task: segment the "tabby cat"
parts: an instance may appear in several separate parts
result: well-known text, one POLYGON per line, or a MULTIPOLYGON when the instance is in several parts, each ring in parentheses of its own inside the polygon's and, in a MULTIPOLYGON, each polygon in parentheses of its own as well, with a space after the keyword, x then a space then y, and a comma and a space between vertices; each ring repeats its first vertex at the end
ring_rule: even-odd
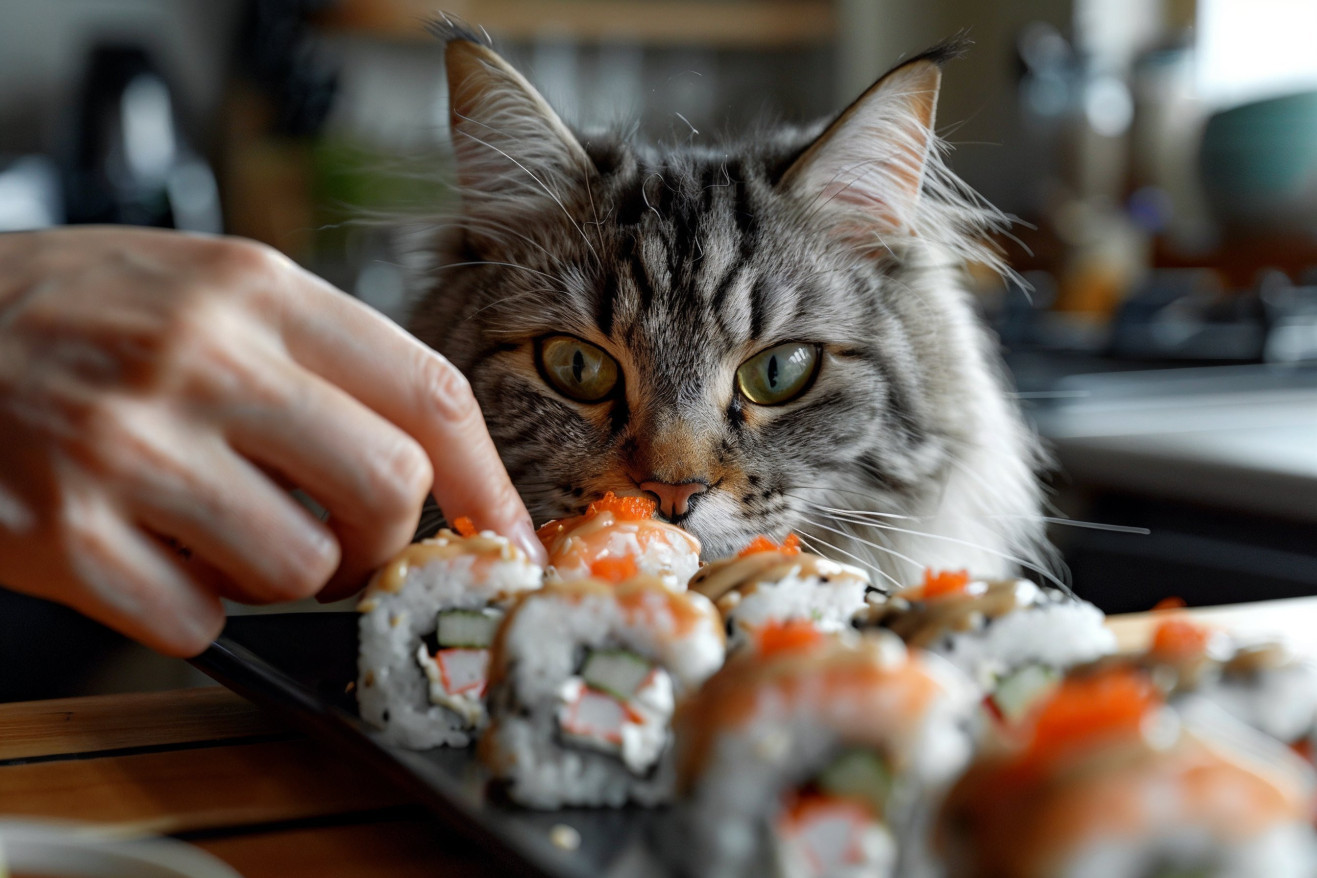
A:
POLYGON ((411 329, 468 374, 507 468, 537 521, 573 514, 604 491, 655 496, 664 515, 699 536, 708 559, 735 552, 758 533, 781 537, 793 530, 820 553, 866 565, 888 583, 914 581, 925 565, 997 575, 1041 561, 1037 445, 1004 387, 993 340, 978 322, 963 280, 966 262, 1004 268, 990 240, 1005 220, 947 169, 933 127, 942 66, 960 47, 938 47, 895 67, 834 120, 807 130, 781 126, 723 146, 653 147, 622 137, 573 134, 530 84, 475 34, 444 24, 451 125, 462 208, 427 231, 411 329))

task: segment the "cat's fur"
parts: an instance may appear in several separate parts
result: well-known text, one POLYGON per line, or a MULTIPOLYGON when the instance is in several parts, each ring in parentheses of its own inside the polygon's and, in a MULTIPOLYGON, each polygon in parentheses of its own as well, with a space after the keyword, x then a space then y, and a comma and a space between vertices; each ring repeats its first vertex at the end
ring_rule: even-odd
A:
POLYGON ((962 275, 967 259, 1001 267, 988 239, 1004 220, 946 169, 932 127, 941 66, 956 50, 942 47, 896 67, 830 125, 804 130, 782 127, 722 146, 654 148, 620 138, 575 136, 525 80, 475 36, 445 24, 453 138, 462 198, 461 212, 428 228, 412 329, 467 373, 509 471, 537 522, 573 513, 607 490, 636 495, 643 480, 708 482, 682 523, 702 540, 708 558, 733 553, 759 532, 780 538, 793 529, 824 554, 864 561, 890 583, 914 581, 924 565, 1004 575, 1019 557, 1036 564, 1042 547, 1036 443, 1004 389, 993 341, 977 321, 962 275), (553 334, 575 335, 608 351, 621 366, 625 391, 615 400, 588 405, 567 400, 542 381, 534 361, 534 339, 553 334), (759 407, 738 394, 734 372, 751 355, 785 340, 822 344, 825 355, 813 387, 795 402, 759 407))

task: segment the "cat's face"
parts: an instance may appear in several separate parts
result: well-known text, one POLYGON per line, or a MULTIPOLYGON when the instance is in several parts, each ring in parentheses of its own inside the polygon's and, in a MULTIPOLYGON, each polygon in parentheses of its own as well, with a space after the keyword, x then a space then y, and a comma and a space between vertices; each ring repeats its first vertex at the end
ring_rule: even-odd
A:
POLYGON ((946 426, 949 326, 964 320, 965 305, 917 290, 922 257, 909 251, 928 155, 939 66, 929 59, 898 68, 822 134, 783 130, 732 150, 639 151, 617 140, 574 138, 522 79, 484 47, 457 41, 448 46, 455 144, 464 200, 463 214, 437 235, 433 286, 414 314, 413 329, 467 372, 510 474, 537 521, 572 514, 605 491, 654 494, 667 516, 697 534, 710 558, 734 552, 759 533, 779 537, 817 516, 820 505, 908 510, 936 487, 955 436, 946 426))

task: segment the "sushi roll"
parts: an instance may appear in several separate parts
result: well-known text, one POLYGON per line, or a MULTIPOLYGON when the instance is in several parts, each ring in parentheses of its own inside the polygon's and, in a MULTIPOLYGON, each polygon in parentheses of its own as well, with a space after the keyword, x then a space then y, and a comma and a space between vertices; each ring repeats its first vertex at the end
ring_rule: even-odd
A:
POLYGON ((1289 751, 1239 725, 1227 731, 1197 728, 1167 707, 1149 676, 1129 667, 1110 667, 1090 673, 1075 673, 1038 704, 1015 738, 985 752, 950 791, 938 822, 938 848, 945 853, 947 874, 969 878, 1228 878, 1309 878, 1313 873, 1314 838, 1310 824, 1313 784, 1304 764, 1289 751))
POLYGON ((700 543, 694 536, 676 526, 654 518, 657 505, 652 499, 640 497, 619 497, 609 491, 602 499, 591 502, 583 515, 549 522, 539 529, 538 535, 549 556, 547 578, 554 582, 595 577, 618 579, 616 571, 632 564, 640 573, 659 577, 672 589, 681 591, 699 568, 700 543))
POLYGON ((664 845, 680 857, 684 875, 724 878, 771 875, 793 878, 922 876, 930 873, 926 828, 937 795, 970 760, 977 695, 972 685, 942 660, 907 650, 896 637, 827 636, 803 621, 765 626, 753 647, 741 650, 678 713, 677 730, 679 799, 671 830, 674 840, 664 845))
POLYGON ((808 619, 823 631, 834 632, 848 628, 854 615, 865 606, 865 595, 871 580, 863 570, 801 551, 798 539, 791 533, 780 546, 760 535, 735 557, 712 562, 704 566, 690 581, 689 588, 712 599, 724 618, 731 648, 743 645, 765 624, 808 619))
POLYGON ((1172 700, 1191 696, 1204 698, 1244 724, 1295 749, 1311 761, 1317 737, 1317 662, 1299 657, 1280 640, 1240 640, 1227 633, 1174 614, 1157 624, 1146 652, 1114 657, 1111 663, 1127 663, 1146 670, 1172 700))
POLYGON ((660 804, 671 797, 670 725, 676 701, 696 689, 724 660, 724 635, 716 609, 699 594, 675 592, 654 576, 639 576, 615 585, 594 579, 552 584, 527 595, 514 606, 497 636, 490 666, 490 724, 479 747, 482 759, 516 803, 545 810, 570 805, 660 804))
POLYGON ((454 523, 463 533, 442 529, 433 537, 410 545, 372 578, 359 603, 359 675, 356 688, 361 718, 383 731, 386 741, 405 747, 423 749, 439 746, 465 746, 486 723, 484 699, 489 649, 508 602, 517 594, 540 588, 543 571, 510 541, 489 531, 477 533, 465 518, 454 523))
POLYGON ((870 606, 855 618, 860 630, 888 629, 911 645, 940 654, 970 677, 982 689, 990 710, 1009 722, 1022 717, 1034 699, 1054 685, 1067 668, 1113 652, 1116 648, 1115 636, 1105 625, 1105 617, 1097 607, 1059 589, 1045 588, 1023 579, 975 580, 965 572, 926 572, 922 583, 887 597, 870 593, 870 606))

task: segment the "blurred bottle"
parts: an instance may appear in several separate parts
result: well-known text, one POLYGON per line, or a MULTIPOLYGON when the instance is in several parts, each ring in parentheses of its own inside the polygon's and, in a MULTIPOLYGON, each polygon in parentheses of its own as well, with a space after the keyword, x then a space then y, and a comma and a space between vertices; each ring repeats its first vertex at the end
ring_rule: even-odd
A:
POLYGON ((135 46, 101 45, 91 51, 83 78, 76 114, 70 125, 64 171, 68 221, 72 223, 115 223, 176 228, 187 231, 217 233, 222 230, 218 190, 211 168, 191 147, 182 129, 171 89, 145 50, 135 46))

